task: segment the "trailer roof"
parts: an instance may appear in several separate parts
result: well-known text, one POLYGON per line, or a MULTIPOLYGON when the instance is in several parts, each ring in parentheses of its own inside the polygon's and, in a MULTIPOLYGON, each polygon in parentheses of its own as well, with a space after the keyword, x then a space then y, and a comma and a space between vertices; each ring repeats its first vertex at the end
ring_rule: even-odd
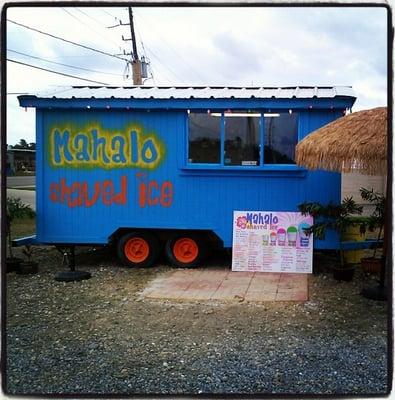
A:
POLYGON ((35 95, 20 95, 18 99, 117 99, 228 99, 232 98, 239 99, 268 99, 272 98, 283 99, 300 98, 298 99, 320 98, 349 97, 357 98, 351 86, 297 86, 275 87, 228 87, 210 86, 204 87, 164 86, 160 87, 146 86, 131 86, 127 87, 105 86, 71 86, 73 87, 64 88, 55 93, 38 93, 35 95))
POLYGON ((342 109, 351 108, 357 97, 350 86, 303 86, 281 87, 164 87, 138 86, 122 87, 108 86, 74 86, 60 88, 55 92, 50 92, 33 95, 25 95, 17 96, 21 107, 35 107, 39 109, 114 109, 166 109, 190 109, 257 108, 273 109, 278 108, 306 109, 310 108, 327 109, 342 109))

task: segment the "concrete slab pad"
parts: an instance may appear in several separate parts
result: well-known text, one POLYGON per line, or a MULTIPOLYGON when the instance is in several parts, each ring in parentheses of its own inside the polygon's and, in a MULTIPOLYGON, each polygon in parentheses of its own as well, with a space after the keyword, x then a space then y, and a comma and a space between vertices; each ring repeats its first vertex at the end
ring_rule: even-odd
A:
POLYGON ((244 301, 254 302, 273 301, 308 301, 308 276, 303 274, 260 273, 250 272, 233 272, 227 269, 210 269, 188 270, 175 270, 160 276, 150 283, 141 294, 145 297, 155 299, 196 300, 214 300, 239 302, 244 301))
POLYGON ((257 291, 266 290, 277 290, 277 289, 279 286, 277 282, 269 281, 262 280, 258 281, 255 279, 253 279, 250 284, 249 289, 249 290, 254 291, 259 290, 257 291))
POLYGON ((240 299, 244 299, 246 294, 246 292, 245 291, 235 290, 225 290, 221 291, 216 291, 209 299, 216 300, 237 301, 240 301, 240 299))
POLYGON ((308 300, 308 296, 307 291, 299 292, 290 291, 288 292, 277 292, 275 301, 306 301, 308 300))
POLYGON ((229 276, 237 277, 239 279, 243 277, 249 278, 253 276, 255 273, 256 272, 239 271, 230 271, 229 274, 229 276))
POLYGON ((275 301, 276 299, 276 291, 248 291, 248 292, 245 297, 245 301, 256 302, 271 301, 275 301))

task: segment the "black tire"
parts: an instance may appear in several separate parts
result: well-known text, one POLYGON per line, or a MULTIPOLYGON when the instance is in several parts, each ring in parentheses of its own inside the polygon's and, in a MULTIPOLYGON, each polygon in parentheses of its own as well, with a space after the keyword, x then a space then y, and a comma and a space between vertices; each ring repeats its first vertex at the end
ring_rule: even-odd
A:
POLYGON ((169 262, 173 265, 180 268, 192 268, 196 267, 200 265, 205 256, 206 252, 206 247, 204 243, 201 238, 195 235, 186 232, 185 234, 178 234, 174 235, 168 239, 166 243, 165 250, 166 256, 169 262), (180 258, 180 252, 176 249, 183 246, 183 242, 185 242, 185 246, 190 246, 190 250, 186 250, 184 256, 180 258), (195 245, 197 249, 196 253, 195 245))
POLYGON ((117 255, 122 264, 128 267, 141 267, 139 268, 152 267, 159 257, 160 247, 159 241, 156 236, 149 232, 131 232, 124 235, 118 240, 117 247, 117 255))
POLYGON ((91 278, 91 274, 89 272, 85 271, 75 270, 77 271, 63 271, 56 274, 54 279, 57 281, 66 282, 80 281, 91 278))

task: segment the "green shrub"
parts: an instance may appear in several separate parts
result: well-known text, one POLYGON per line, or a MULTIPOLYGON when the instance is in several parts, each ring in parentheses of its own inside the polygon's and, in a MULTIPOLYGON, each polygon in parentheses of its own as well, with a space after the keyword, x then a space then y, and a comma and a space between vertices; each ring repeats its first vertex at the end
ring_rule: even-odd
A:
POLYGON ((8 245, 10 257, 13 257, 12 247, 11 230, 11 223, 16 219, 27 218, 31 218, 35 217, 35 211, 28 205, 24 204, 20 198, 7 197, 6 208, 6 224, 8 241, 8 245))

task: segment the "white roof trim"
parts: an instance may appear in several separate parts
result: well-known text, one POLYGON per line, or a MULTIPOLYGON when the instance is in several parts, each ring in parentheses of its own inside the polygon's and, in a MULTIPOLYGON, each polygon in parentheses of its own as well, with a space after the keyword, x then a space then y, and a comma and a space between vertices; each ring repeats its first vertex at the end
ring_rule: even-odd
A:
POLYGON ((111 98, 128 99, 220 99, 227 99, 231 98, 242 99, 254 98, 258 99, 279 98, 277 99, 302 98, 333 98, 337 96, 356 97, 356 96, 351 86, 310 86, 278 87, 183 87, 160 87, 138 86, 124 87, 102 86, 73 86, 75 87, 62 88, 57 92, 36 94, 36 98, 45 98, 68 99, 76 98, 81 99, 107 99, 111 98))

